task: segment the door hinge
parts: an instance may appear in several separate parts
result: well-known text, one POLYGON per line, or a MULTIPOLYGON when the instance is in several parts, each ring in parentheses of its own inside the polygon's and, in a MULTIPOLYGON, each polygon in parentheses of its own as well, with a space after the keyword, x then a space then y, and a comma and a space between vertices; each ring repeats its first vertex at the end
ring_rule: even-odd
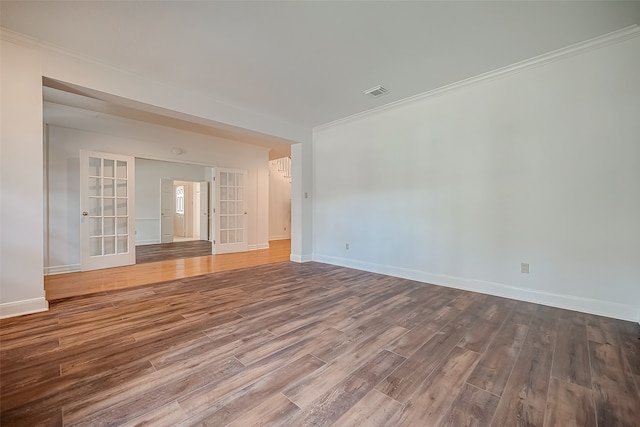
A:
POLYGON ((213 243, 214 245, 216 242, 214 238, 213 243))
POLYGON ((216 211, 214 207, 213 212, 214 214, 216 211))

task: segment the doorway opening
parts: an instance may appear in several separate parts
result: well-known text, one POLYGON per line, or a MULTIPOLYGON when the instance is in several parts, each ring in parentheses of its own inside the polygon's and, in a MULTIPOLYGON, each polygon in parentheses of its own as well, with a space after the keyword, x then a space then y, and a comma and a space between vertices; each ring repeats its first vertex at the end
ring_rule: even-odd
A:
POLYGON ((173 242, 193 241, 202 240, 209 240, 208 215, 208 200, 206 188, 206 182, 173 181, 173 192, 175 199, 175 205, 173 225, 173 242))

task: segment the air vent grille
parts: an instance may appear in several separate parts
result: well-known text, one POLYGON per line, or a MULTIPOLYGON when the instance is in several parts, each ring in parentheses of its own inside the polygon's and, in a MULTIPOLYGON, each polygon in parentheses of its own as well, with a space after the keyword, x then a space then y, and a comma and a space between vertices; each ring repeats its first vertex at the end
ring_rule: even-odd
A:
POLYGON ((379 85, 379 86, 374 87, 363 92, 366 94, 374 97, 378 97, 387 94, 389 91, 385 88, 379 85))

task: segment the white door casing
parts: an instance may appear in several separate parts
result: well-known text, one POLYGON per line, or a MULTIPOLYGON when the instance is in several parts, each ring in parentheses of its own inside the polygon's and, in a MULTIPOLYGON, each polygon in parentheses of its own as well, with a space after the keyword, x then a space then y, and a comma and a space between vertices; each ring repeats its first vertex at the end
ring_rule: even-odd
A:
POLYGON ((161 187, 161 194, 160 203, 161 207, 160 218, 160 233, 161 243, 172 243, 174 234, 173 223, 174 215, 175 211, 174 206, 175 201, 174 184, 172 179, 166 179, 162 178, 160 183, 161 187))
POLYGON ((81 246, 81 270, 86 271, 135 264, 135 230, 134 226, 135 210, 135 161, 134 157, 105 153, 80 150, 81 246))
POLYGON ((198 184, 200 184, 200 233, 199 239, 205 241, 209 239, 209 197, 208 181, 202 181, 198 184))
POLYGON ((215 236, 212 250, 214 254, 237 252, 243 252, 248 250, 248 223, 246 201, 246 195, 247 171, 230 169, 216 168, 215 179, 216 195, 214 212, 215 218, 215 236))

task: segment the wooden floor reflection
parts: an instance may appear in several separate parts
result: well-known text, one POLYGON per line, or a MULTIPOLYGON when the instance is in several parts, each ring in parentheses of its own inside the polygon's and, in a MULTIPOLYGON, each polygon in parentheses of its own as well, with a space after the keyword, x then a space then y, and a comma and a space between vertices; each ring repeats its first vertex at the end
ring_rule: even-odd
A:
POLYGON ((237 269, 286 261, 290 259, 290 240, 271 241, 269 249, 230 254, 214 255, 161 261, 107 269, 84 272, 77 272, 45 276, 45 284, 46 298, 50 301, 74 296, 85 295, 108 290, 123 289, 143 285, 196 276, 210 273, 237 269))

